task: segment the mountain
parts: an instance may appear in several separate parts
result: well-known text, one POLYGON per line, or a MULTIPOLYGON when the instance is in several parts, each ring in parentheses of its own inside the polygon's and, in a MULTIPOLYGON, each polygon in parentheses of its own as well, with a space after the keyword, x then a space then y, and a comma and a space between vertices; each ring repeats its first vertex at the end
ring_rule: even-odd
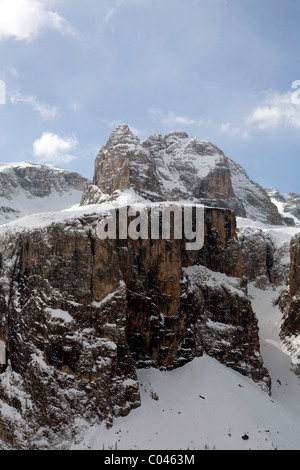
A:
POLYGON ((275 188, 265 188, 266 191, 271 200, 277 208, 284 220, 287 225, 295 226, 300 226, 300 195, 294 192, 288 193, 281 193, 275 188))
POLYGON ((298 297, 300 283, 299 262, 299 227, 289 221, 274 195, 250 180, 244 170, 214 145, 180 131, 174 131, 164 137, 156 134, 141 143, 124 124, 114 130, 96 158, 93 185, 77 174, 49 166, 25 164, 3 164, 1 185, 3 206, 18 211, 9 213, 14 220, 2 220, 0 233, 0 449, 51 449, 222 448, 251 449, 299 448, 300 415, 298 408, 299 383, 292 366, 299 334, 298 297), (136 202, 142 202, 145 208, 167 202, 204 204, 203 224, 204 242, 200 249, 186 250, 188 236, 163 238, 99 237, 99 225, 115 209, 116 220, 136 202))
POLYGON ((112 133, 106 145, 102 147, 95 161, 95 172, 93 184, 83 198, 82 204, 91 204, 115 199, 128 191, 136 197, 149 201, 180 200, 197 202, 212 207, 230 208, 238 216, 273 224, 282 224, 282 220, 275 205, 271 201, 264 189, 250 179, 242 167, 231 160, 216 146, 211 143, 196 137, 189 137, 184 131, 174 131, 163 137, 157 134, 152 135, 146 140, 142 142, 131 132, 128 126, 124 124, 117 127, 112 133))
POLYGON ((43 212, 59 211, 67 208, 79 202, 88 183, 88 180, 77 173, 61 169, 51 165, 41 165, 23 162, 18 163, 0 164, 0 225, 29 214, 43 212))

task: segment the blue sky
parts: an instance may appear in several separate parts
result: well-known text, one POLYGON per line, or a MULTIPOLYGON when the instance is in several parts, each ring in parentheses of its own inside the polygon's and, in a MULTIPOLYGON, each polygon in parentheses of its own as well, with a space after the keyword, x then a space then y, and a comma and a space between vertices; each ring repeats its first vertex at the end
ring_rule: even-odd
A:
POLYGON ((100 147, 105 144, 111 132, 119 123, 126 122, 142 141, 154 132, 164 134, 176 129, 183 129, 191 136, 196 135, 217 144, 226 155, 241 164, 252 178, 263 186, 274 186, 283 192, 300 192, 299 163, 300 151, 300 0, 84 0, 0 0, 0 80, 6 87, 6 104, 0 104, 0 149, 2 162, 25 161, 57 164, 92 178, 95 158, 100 147))

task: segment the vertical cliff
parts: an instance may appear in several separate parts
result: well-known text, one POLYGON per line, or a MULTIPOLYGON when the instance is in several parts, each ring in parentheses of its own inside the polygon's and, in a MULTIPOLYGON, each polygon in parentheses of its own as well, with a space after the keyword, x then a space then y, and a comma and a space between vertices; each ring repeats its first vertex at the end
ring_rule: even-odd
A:
POLYGON ((290 248, 290 279, 289 286, 283 293, 281 297, 280 304, 284 314, 283 321, 281 327, 281 337, 293 357, 295 362, 298 363, 300 358, 299 338, 300 332, 300 235, 296 235, 291 241, 290 248))

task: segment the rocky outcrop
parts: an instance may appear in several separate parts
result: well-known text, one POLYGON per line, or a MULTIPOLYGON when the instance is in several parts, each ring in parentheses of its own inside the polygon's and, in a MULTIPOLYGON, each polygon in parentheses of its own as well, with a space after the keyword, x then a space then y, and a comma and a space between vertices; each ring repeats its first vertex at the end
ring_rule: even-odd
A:
POLYGON ((277 244, 270 233, 259 228, 246 226, 238 230, 239 256, 236 260, 236 275, 245 276, 248 282, 252 282, 259 288, 264 289, 270 286, 283 286, 289 284, 289 271, 290 267, 289 256, 289 243, 284 241, 277 244))
POLYGON ((296 235, 291 241, 290 248, 290 281, 289 286, 283 293, 280 300, 280 305, 284 315, 281 327, 281 337, 297 363, 299 362, 300 356, 299 338, 300 332, 300 235, 296 235))
POLYGON ((250 377, 266 390, 270 389, 270 379, 260 356, 257 321, 246 294, 246 285, 243 279, 231 277, 236 269, 225 261, 238 256, 236 246, 235 218, 231 211, 211 208, 205 212, 205 244, 201 251, 186 251, 185 240, 98 239, 96 230, 99 216, 90 214, 64 223, 53 223, 38 230, 28 230, 2 235, 0 311, 1 316, 0 341, 6 348, 6 361, 0 375, 0 436, 15 448, 66 448, 72 440, 78 438, 85 427, 102 421, 109 425, 114 416, 124 415, 141 404, 135 368, 151 366, 168 369, 177 367, 206 352, 224 364, 250 377))
POLYGON ((283 317, 281 325, 280 335, 282 342, 292 359, 293 369, 299 376, 300 372, 300 340, 299 342, 300 334, 300 233, 292 238, 290 245, 290 278, 288 287, 282 291, 278 300, 278 303, 283 313, 283 317))
MULTIPOLYGON (((241 227, 236 229, 235 219, 232 212, 227 211, 227 218, 225 221, 226 226, 234 231, 235 235, 228 239, 226 245, 226 249, 217 241, 212 237, 207 246, 199 254, 198 263, 206 266, 206 256, 213 265, 212 270, 225 273, 229 276, 238 277, 242 279, 247 283, 253 283, 257 288, 265 289, 271 286, 283 286, 289 284, 289 275, 290 263, 288 254, 289 250, 289 242, 281 242, 276 244, 274 238, 267 232, 258 228, 249 226, 241 227)), ((207 214, 210 209, 206 208, 207 214)))
POLYGON ((244 375, 251 377, 254 381, 259 382, 264 390, 270 390, 270 381, 268 373, 262 364, 259 345, 257 320, 253 312, 247 296, 247 291, 240 278, 229 278, 223 274, 217 273, 201 266, 194 266, 184 269, 187 295, 187 312, 193 312, 195 337, 201 340, 201 346, 207 354, 217 359, 222 363, 244 375))
POLYGON ((107 200, 114 200, 122 191, 131 190, 135 195, 149 201, 181 200, 197 202, 212 207, 218 207, 232 209, 236 215, 273 224, 281 224, 282 220, 267 194, 260 186, 251 181, 241 166, 226 157, 220 149, 211 143, 195 137, 189 137, 184 131, 174 131, 165 136, 155 134, 142 142, 132 133, 127 125, 120 125, 112 133, 106 145, 102 147, 95 161, 95 174, 93 183, 83 197, 82 204, 92 204, 107 200))
POLYGON ((33 448, 41 446, 59 448, 72 439, 84 425, 105 422, 109 425, 113 417, 127 414, 131 409, 139 405, 139 393, 134 363, 129 350, 126 337, 127 296, 126 289, 118 269, 116 255, 104 245, 100 250, 100 243, 90 235, 88 221, 66 225, 55 225, 47 229, 24 234, 7 241, 2 270, 2 276, 4 269, 6 282, 2 283, 1 294, 1 339, 7 346, 7 368, 0 377, 1 417, 1 437, 17 448, 33 448), (7 255, 13 262, 8 266, 7 255))
POLYGON ((291 299, 296 295, 300 293, 300 234, 292 239, 290 249, 291 262, 290 265, 290 297, 291 299))

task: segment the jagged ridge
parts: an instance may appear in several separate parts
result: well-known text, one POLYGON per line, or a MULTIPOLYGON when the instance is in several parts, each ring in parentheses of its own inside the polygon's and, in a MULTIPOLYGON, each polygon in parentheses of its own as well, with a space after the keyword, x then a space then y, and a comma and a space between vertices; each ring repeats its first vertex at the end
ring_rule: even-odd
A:
POLYGON ((149 201, 178 200, 193 201, 213 207, 229 208, 234 211, 235 215, 273 224, 281 224, 282 220, 275 205, 271 202, 265 190, 251 180, 241 166, 231 160, 214 144, 196 137, 189 137, 184 131, 173 131, 164 137, 159 134, 154 134, 142 142, 134 135, 126 124, 122 124, 113 131, 106 145, 100 149, 95 162, 95 172, 93 184, 82 199, 82 204, 91 204, 114 199, 120 196, 120 192, 131 191, 137 197, 141 197, 149 201))
POLYGON ((6 223, 26 215, 39 212, 58 211, 67 208, 80 201, 83 192, 86 188, 89 181, 77 173, 59 168, 52 165, 44 165, 22 162, 17 163, 0 164, 0 224, 6 223))

